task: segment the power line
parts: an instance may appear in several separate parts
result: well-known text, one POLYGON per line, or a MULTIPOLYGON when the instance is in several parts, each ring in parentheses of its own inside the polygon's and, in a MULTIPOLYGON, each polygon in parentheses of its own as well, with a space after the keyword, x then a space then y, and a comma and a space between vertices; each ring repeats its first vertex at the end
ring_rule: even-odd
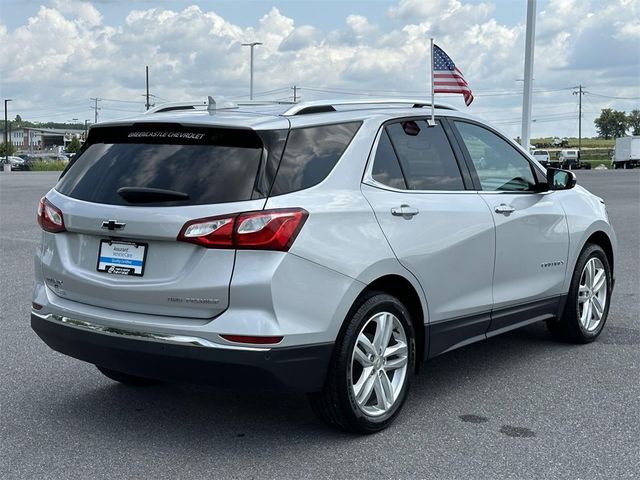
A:
POLYGON ((640 97, 630 97, 612 96, 601 94, 599 94, 588 91, 589 92, 584 92, 585 94, 600 97, 612 99, 633 100, 640 100, 640 97))
MULTIPOLYGON (((369 96, 383 94, 390 94, 398 96, 404 96, 413 94, 424 95, 428 93, 426 90, 370 90, 364 91, 360 89, 321 87, 313 86, 302 86, 298 89, 306 89, 312 91, 317 91, 325 93, 333 93, 369 96)), ((474 96, 496 96, 519 95, 523 94, 521 90, 474 90, 474 96)), ((533 89, 534 93, 549 93, 573 90, 574 87, 561 87, 559 88, 543 88, 533 89)), ((440 95, 447 97, 458 97, 455 95, 440 95)))
MULTIPOLYGON (((255 96, 262 96, 274 93, 284 92, 285 91, 289 91, 289 87, 284 87, 275 89, 272 90, 264 91, 252 94, 255 96)), ((238 99, 243 98, 249 96, 245 94, 241 95, 239 95, 230 97, 228 98, 234 99, 238 99)))
POLYGON ((109 107, 103 107, 101 108, 102 110, 113 111, 128 112, 133 113, 143 113, 139 110, 136 110, 124 109, 109 107))
POLYGON ((22 112, 26 112, 35 111, 33 112, 46 111, 52 109, 58 109, 68 107, 72 105, 77 105, 84 104, 86 100, 79 100, 73 101, 66 102, 62 104, 58 103, 58 104, 38 105, 31 107, 26 107, 16 108, 22 112))
POLYGON ((138 101, 131 101, 115 99, 101 98, 100 100, 108 102, 128 103, 136 104, 140 104, 140 102, 138 101))

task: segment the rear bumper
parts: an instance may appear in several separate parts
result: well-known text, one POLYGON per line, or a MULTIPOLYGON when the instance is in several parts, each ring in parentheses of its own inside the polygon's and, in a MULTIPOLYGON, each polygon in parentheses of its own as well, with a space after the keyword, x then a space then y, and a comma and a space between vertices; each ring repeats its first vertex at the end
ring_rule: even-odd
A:
POLYGON ((287 390, 309 392, 322 390, 333 348, 333 343, 277 348, 237 348, 225 347, 194 337, 173 337, 107 328, 62 317, 31 313, 31 326, 38 336, 52 349, 69 356, 114 370, 143 377, 169 381, 212 384, 226 387, 287 390))

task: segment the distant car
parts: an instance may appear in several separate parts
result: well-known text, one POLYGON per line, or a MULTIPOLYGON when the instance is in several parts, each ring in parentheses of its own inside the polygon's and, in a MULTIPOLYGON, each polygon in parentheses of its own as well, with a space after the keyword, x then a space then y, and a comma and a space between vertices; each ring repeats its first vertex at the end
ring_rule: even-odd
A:
POLYGON ((583 163, 580 158, 580 151, 576 149, 562 149, 558 155, 558 161, 561 168, 570 169, 591 169, 591 163, 583 163))
POLYGON ((556 147, 567 147, 568 145, 568 139, 566 138, 561 138, 563 139, 558 138, 554 138, 552 144, 556 147))
POLYGON ((534 158, 540 162, 545 167, 549 165, 550 161, 550 156, 548 151, 544 150, 534 150, 533 153, 534 158))
POLYGON ((25 161, 25 160, 17 156, 9 156, 8 159, 8 163, 10 164, 12 172, 13 171, 26 171, 30 170, 29 166, 25 161))

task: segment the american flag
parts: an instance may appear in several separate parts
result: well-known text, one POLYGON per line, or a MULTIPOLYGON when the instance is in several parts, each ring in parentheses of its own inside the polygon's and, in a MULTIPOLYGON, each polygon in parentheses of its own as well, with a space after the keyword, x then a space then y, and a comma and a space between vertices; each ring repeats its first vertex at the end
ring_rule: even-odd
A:
POLYGON ((468 107, 474 99, 472 92, 464 78, 463 74, 455 65, 449 56, 438 46, 434 44, 433 51, 434 89, 434 93, 458 93, 463 95, 465 103, 468 107))

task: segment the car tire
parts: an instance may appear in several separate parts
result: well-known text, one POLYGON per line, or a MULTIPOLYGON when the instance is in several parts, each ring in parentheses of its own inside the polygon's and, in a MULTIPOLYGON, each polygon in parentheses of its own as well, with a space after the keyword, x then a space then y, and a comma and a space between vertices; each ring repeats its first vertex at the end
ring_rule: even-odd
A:
POLYGON ((414 331, 408 310, 397 298, 383 292, 371 291, 361 297, 351 309, 337 339, 323 391, 309 394, 311 406, 316 415, 327 423, 342 430, 356 433, 369 434, 382 430, 392 423, 399 413, 406 399, 415 370, 416 352, 414 331))
POLYGON ((575 267, 569 291, 564 309, 560 317, 546 322, 548 330, 555 338, 572 343, 588 343, 594 341, 600 334, 607 320, 612 290, 612 280, 610 264, 604 251, 600 246, 593 244, 587 244, 581 253, 575 267))
POLYGON ((140 386, 151 385, 161 383, 159 380, 156 380, 132 375, 103 367, 96 365, 97 369, 104 375, 110 379, 125 385, 134 386, 140 386))

